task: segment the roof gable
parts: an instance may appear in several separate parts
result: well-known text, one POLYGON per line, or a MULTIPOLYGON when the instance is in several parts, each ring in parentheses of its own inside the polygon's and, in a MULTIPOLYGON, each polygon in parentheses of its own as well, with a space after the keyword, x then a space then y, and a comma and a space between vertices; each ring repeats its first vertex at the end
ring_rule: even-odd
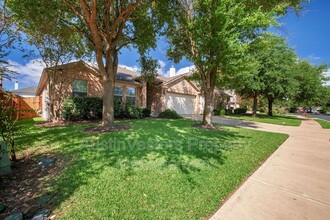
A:
POLYGON ((168 81, 163 84, 163 87, 167 88, 167 91, 172 92, 174 92, 184 94, 196 95, 200 93, 200 89, 196 86, 196 84, 191 81, 192 80, 187 79, 187 75, 181 75, 168 81))
MULTIPOLYGON (((86 68, 90 70, 95 76, 100 76, 100 74, 99 70, 95 64, 82 61, 75 61, 77 62, 73 62, 57 66, 56 69, 62 70, 68 68, 68 69, 75 68, 86 68)), ((120 66, 118 66, 116 78, 116 80, 121 81, 135 83, 137 80, 140 76, 141 75, 133 71, 120 66)), ((48 71, 52 69, 54 69, 54 67, 48 67, 50 68, 45 68, 42 73, 36 92, 37 95, 40 95, 48 80, 48 71)))

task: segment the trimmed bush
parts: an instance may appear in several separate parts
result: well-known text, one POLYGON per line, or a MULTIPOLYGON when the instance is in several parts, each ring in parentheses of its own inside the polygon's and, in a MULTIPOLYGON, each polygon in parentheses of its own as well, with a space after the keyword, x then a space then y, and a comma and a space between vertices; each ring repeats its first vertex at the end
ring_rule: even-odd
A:
POLYGON ((219 116, 221 116, 225 115, 226 110, 222 108, 221 107, 218 111, 219 116))
POLYGON ((142 109, 137 106, 129 104, 130 103, 125 103, 121 101, 115 101, 114 108, 114 113, 115 118, 143 118, 142 109))
POLYGON ((225 109, 225 115, 232 115, 233 113, 232 109, 225 109))
POLYGON ((151 109, 145 108, 143 110, 142 108, 142 113, 143 117, 150 117, 151 113, 151 109))
POLYGON ((183 118, 179 115, 178 115, 176 111, 171 109, 166 109, 166 110, 162 112, 159 114, 159 118, 174 119, 176 119, 183 118))
POLYGON ((69 97, 64 100, 62 110, 62 117, 66 120, 71 120, 100 119, 102 116, 102 108, 103 102, 101 98, 97 97, 69 97))
POLYGON ((247 112, 247 108, 236 108, 238 109, 234 109, 234 114, 245 114, 247 112))
MULTIPOLYGON (((62 110, 62 117, 66 120, 80 120, 97 119, 101 119, 102 117, 103 102, 102 98, 96 97, 69 97, 64 100, 62 110)), ((143 118, 142 109, 137 106, 128 103, 124 103, 121 101, 115 101, 114 106, 114 118, 143 118)))

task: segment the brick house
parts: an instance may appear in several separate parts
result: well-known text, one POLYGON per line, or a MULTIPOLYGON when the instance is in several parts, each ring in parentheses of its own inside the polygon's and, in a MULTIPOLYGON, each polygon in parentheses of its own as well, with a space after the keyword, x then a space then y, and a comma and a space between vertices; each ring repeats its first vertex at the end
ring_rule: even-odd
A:
MULTIPOLYGON (((175 75, 175 70, 171 69, 170 77, 158 76, 153 84, 149 85, 141 78, 140 74, 119 66, 115 84, 115 99, 120 99, 126 102, 137 105, 142 108, 151 108, 152 116, 156 116, 167 108, 176 110, 179 114, 200 114, 203 110, 203 98, 199 89, 194 83, 186 78, 187 74, 175 75)), ((61 113, 61 104, 66 96, 90 96, 103 97, 103 92, 102 81, 98 69, 94 66, 83 61, 79 61, 57 66, 56 71, 52 68, 44 68, 35 94, 42 96, 42 116, 45 120, 49 120, 49 92, 51 91, 54 98, 54 110, 61 113), (52 89, 49 88, 50 80, 52 83, 52 89)))

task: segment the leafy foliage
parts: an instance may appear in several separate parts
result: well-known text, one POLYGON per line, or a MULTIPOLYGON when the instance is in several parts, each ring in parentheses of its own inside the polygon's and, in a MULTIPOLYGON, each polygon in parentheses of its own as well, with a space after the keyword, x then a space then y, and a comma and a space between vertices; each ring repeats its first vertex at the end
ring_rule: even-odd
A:
POLYGON ((69 97, 64 100, 63 105, 62 113, 62 117, 67 120, 73 120, 92 119, 100 119, 102 116, 102 99, 98 97, 69 97))
POLYGON ((160 113, 158 117, 160 118, 173 119, 178 119, 183 118, 174 110, 170 109, 166 109, 166 110, 160 113))
POLYGON ((147 108, 143 108, 142 111, 143 118, 144 117, 150 117, 151 113, 151 109, 147 108))
POLYGON ((115 114, 115 118, 134 118, 136 119, 143 118, 143 116, 142 109, 139 107, 135 105, 129 104, 131 103, 127 103, 120 101, 116 101, 115 104, 115 111, 114 109, 115 114))
POLYGON ((299 1, 255 1, 217 0, 211 1, 207 0, 193 1, 180 0, 173 3, 173 13, 176 17, 167 26, 166 33, 170 46, 167 54, 176 62, 180 61, 183 57, 193 62, 200 77, 205 99, 203 122, 205 124, 211 125, 211 114, 213 110, 213 93, 216 85, 223 85, 222 79, 227 75, 233 74, 241 70, 246 64, 244 57, 247 50, 249 42, 259 35, 263 30, 272 25, 276 25, 276 15, 284 14, 289 6, 299 7, 299 1))
POLYGON ((141 56, 140 60, 141 70, 141 75, 146 82, 152 84, 157 76, 158 76, 157 69, 159 69, 160 65, 159 65, 157 60, 150 58, 152 57, 146 56, 141 56))
POLYGON ((330 96, 329 91, 326 87, 323 86, 323 82, 324 78, 323 73, 327 70, 327 66, 325 65, 316 66, 311 64, 305 60, 299 60, 293 67, 293 72, 295 79, 298 83, 298 87, 296 93, 292 97, 293 102, 293 106, 297 107, 301 107, 308 108, 315 106, 322 106, 326 105, 328 101, 330 96))
MULTIPOLYGON (((289 48, 285 40, 281 37, 266 33, 255 39, 254 41, 250 43, 247 55, 245 59, 249 62, 249 69, 245 69, 245 71, 238 72, 231 80, 232 86, 238 93, 247 97, 254 97, 255 102, 261 96, 267 100, 269 104, 268 108, 269 114, 272 114, 272 106, 274 101, 287 99, 295 94, 298 82, 296 81, 292 72, 297 60, 297 58, 293 50, 289 48)), ((254 112, 257 108, 257 103, 254 103, 254 112)))
POLYGON ((247 112, 247 108, 238 108, 234 109, 234 114, 245 114, 247 112))
POLYGON ((15 140, 14 136, 16 131, 16 124, 17 120, 16 115, 16 108, 15 104, 12 99, 12 95, 10 94, 0 94, 0 133, 2 137, 2 138, 7 144, 7 146, 10 146, 10 150, 11 160, 16 162, 15 144, 15 140))
POLYGON ((11 78, 12 74, 16 74, 14 71, 10 70, 10 66, 9 64, 5 59, 9 54, 11 49, 15 49, 16 48, 15 43, 21 39, 19 31, 16 29, 8 13, 7 8, 6 1, 0 1, 0 78, 11 78))
MULTIPOLYGON (((102 98, 96 97, 69 97, 64 100, 63 106, 62 117, 66 120, 81 120, 98 119, 102 119, 102 110, 103 102, 102 98)), ((114 111, 115 115, 115 118, 143 118, 143 110, 137 106, 122 102, 123 101, 115 101, 115 107, 114 111)))
MULTIPOLYGON (((114 113, 114 79, 117 72, 118 62, 118 54, 122 48, 132 46, 137 48, 140 54, 146 54, 148 49, 156 47, 156 33, 159 31, 162 24, 156 15, 159 7, 163 9, 163 4, 157 4, 153 0, 143 1, 139 0, 135 1, 119 0, 90 1, 56 0, 50 2, 47 0, 10 0, 10 4, 15 20, 21 25, 25 26, 28 32, 48 34, 54 36, 59 36, 65 45, 70 45, 72 37, 64 37, 67 36, 77 35, 77 41, 82 42, 84 46, 75 48, 77 52, 93 51, 93 57, 96 61, 100 74, 104 81, 104 93, 106 94, 103 99, 103 126, 109 126, 113 123, 114 113)), ((166 3, 168 1, 162 1, 162 3, 166 3)))

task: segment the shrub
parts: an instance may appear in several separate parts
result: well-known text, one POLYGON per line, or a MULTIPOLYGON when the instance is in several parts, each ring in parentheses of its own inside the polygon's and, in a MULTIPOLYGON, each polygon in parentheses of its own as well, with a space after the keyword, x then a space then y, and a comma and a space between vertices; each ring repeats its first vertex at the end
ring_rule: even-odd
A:
POLYGON ((322 114, 328 114, 326 113, 330 112, 330 108, 328 107, 323 107, 318 111, 322 114))
POLYGON ((125 103, 119 100, 116 100, 114 106, 114 113, 115 118, 143 118, 142 109, 135 105, 129 104, 130 103, 125 103))
POLYGON ((236 108, 238 109, 234 109, 234 114, 245 114, 247 112, 247 108, 236 108))
POLYGON ((69 97, 64 100, 62 110, 62 117, 66 120, 73 120, 92 119, 100 119, 102 116, 102 108, 103 102, 101 98, 97 97, 69 97))
MULTIPOLYGON (((12 94, 8 93, 0 97, 0 133, 1 137, 6 143, 9 146, 11 159, 12 161, 16 161, 17 160, 16 156, 15 145, 15 133, 17 129, 16 123, 18 119, 16 117, 17 110, 17 106, 18 105, 14 104, 13 105, 12 94)), ((1 154, 7 152, 0 152, 0 155, 1 154)), ((0 147, 0 151, 1 151, 1 145, 0 147)))
POLYGON ((225 115, 232 115, 233 113, 232 109, 225 109, 225 115))
MULTIPOLYGON (((69 97, 64 100, 62 110, 62 117, 66 120, 76 120, 97 119, 101 119, 102 117, 103 100, 98 97, 69 97)), ((142 109, 137 106, 117 100, 114 104, 114 118, 142 118, 143 116, 142 109)))
POLYGON ((151 109, 145 108, 143 110, 142 108, 142 113, 143 117, 150 117, 151 113, 151 109))
POLYGON ((179 115, 178 115, 176 111, 171 109, 166 109, 166 110, 162 112, 159 114, 159 118, 174 119, 176 119, 183 118, 179 115))
POLYGON ((221 116, 225 115, 226 110, 222 108, 221 107, 218 111, 219 116, 221 116))

